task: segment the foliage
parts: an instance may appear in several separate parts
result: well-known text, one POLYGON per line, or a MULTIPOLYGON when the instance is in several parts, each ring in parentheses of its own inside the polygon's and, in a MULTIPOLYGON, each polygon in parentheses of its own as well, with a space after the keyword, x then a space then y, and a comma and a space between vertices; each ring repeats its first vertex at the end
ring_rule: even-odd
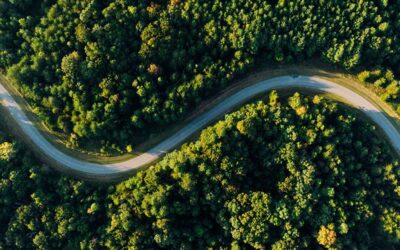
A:
POLYGON ((334 230, 334 226, 333 224, 329 224, 327 227, 322 225, 318 233, 317 240, 319 244, 327 248, 328 248, 334 244, 336 240, 336 233, 334 230))
POLYGON ((358 79, 374 87, 380 95, 381 99, 388 103, 400 114, 400 81, 395 78, 394 72, 388 69, 377 68, 372 70, 365 70, 361 72, 357 75, 358 79))
POLYGON ((57 174, 46 166, 38 163, 29 152, 18 143, 11 143, 9 138, 0 137, 0 225, 0 249, 55 249, 59 248, 66 249, 87 249, 91 246, 96 246, 97 238, 100 238, 100 232, 96 229, 105 222, 106 189, 102 187, 98 187, 57 174), (8 154, 11 150, 14 154, 8 154))
POLYGON ((0 144, 0 160, 6 161, 10 159, 14 156, 15 153, 14 146, 12 143, 8 142, 4 142, 0 144))

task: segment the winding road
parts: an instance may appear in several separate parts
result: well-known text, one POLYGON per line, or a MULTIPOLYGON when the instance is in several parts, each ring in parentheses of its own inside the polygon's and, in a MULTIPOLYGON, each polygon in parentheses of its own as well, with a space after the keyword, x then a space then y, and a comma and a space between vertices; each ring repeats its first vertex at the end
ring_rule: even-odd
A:
POLYGON ((99 164, 82 161, 67 155, 55 148, 52 144, 47 141, 30 120, 12 96, 0 82, 0 100, 2 104, 21 128, 25 136, 29 137, 32 141, 44 154, 64 167, 85 174, 104 176, 120 173, 142 167, 154 161, 164 154, 170 151, 218 117, 227 112, 237 105, 242 103, 261 93, 273 90, 292 88, 300 88, 327 92, 343 98, 360 110, 373 120, 386 134, 396 151, 400 153, 400 134, 387 117, 379 108, 355 92, 336 83, 315 77, 301 76, 282 76, 262 81, 240 90, 227 98, 206 112, 195 118, 175 134, 160 143, 145 153, 123 162, 108 164, 99 164))

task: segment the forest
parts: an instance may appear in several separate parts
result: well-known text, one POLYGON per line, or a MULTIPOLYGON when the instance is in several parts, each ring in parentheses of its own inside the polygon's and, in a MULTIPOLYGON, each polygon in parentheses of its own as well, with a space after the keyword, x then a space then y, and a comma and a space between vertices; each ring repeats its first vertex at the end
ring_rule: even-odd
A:
POLYGON ((376 128, 353 110, 319 96, 304 96, 296 93, 288 97, 281 97, 274 91, 261 100, 253 102, 228 115, 222 120, 203 130, 198 140, 187 144, 167 155, 157 164, 120 183, 103 185, 90 183, 60 174, 38 162, 28 149, 3 131, 0 135, 0 226, 0 249, 250 249, 400 249, 400 164, 391 154, 389 146, 380 137, 376 128))
POLYGON ((284 0, 234 0, 226 1, 186 0, 150 0, 45 0, 41 1, 23 0, 2 0, 0 4, 0 66, 33 107, 35 112, 50 129, 69 135, 68 146, 77 147, 94 140, 105 149, 113 149, 121 152, 132 145, 136 145, 148 138, 150 132, 164 127, 182 119, 201 101, 227 86, 237 77, 264 63, 295 63, 316 58, 340 68, 361 74, 360 78, 374 86, 380 96, 400 112, 399 86, 400 54, 400 0, 312 0, 306 1, 284 0))

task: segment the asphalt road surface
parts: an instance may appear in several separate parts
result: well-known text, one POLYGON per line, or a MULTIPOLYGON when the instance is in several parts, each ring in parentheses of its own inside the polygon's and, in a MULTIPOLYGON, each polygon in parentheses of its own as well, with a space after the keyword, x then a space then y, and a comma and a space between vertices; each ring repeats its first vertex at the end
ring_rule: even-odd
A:
POLYGON ((368 116, 385 132, 396 151, 400 153, 400 133, 393 125, 381 110, 358 94, 353 91, 335 83, 315 77, 301 76, 283 76, 259 82, 243 89, 231 96, 227 98, 220 103, 191 121, 179 131, 143 154, 123 162, 108 164, 99 164, 82 161, 67 155, 55 148, 52 144, 48 142, 29 119, 14 99, 6 89, 0 82, 0 100, 3 106, 5 107, 21 128, 25 136, 29 137, 38 148, 49 157, 64 167, 86 174, 90 174, 104 176, 120 173, 134 169, 139 168, 152 162, 182 143, 193 134, 201 129, 214 120, 230 110, 237 105, 242 103, 259 94, 267 91, 292 88, 299 88, 322 91, 336 95, 345 99, 368 116))

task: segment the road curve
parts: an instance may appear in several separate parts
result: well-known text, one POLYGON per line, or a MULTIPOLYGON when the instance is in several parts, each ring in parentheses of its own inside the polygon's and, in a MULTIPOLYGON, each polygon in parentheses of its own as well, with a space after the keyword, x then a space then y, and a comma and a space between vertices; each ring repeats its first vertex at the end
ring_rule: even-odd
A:
POLYGON ((230 96, 208 111, 200 115, 189 123, 179 131, 145 153, 123 162, 108 164, 99 164, 82 161, 67 155, 55 148, 52 144, 48 142, 29 119, 17 103, 0 81, 0 101, 24 132, 42 152, 62 166, 84 174, 90 174, 98 176, 105 176, 124 172, 142 167, 154 161, 183 142, 194 133, 203 128, 217 117, 222 115, 230 110, 237 105, 261 93, 276 89, 301 88, 326 92, 344 98, 350 103, 359 109, 374 121, 386 134, 396 151, 400 153, 400 133, 393 125, 381 110, 361 96, 353 91, 333 82, 314 77, 304 76, 282 76, 262 81, 245 88, 230 96))

